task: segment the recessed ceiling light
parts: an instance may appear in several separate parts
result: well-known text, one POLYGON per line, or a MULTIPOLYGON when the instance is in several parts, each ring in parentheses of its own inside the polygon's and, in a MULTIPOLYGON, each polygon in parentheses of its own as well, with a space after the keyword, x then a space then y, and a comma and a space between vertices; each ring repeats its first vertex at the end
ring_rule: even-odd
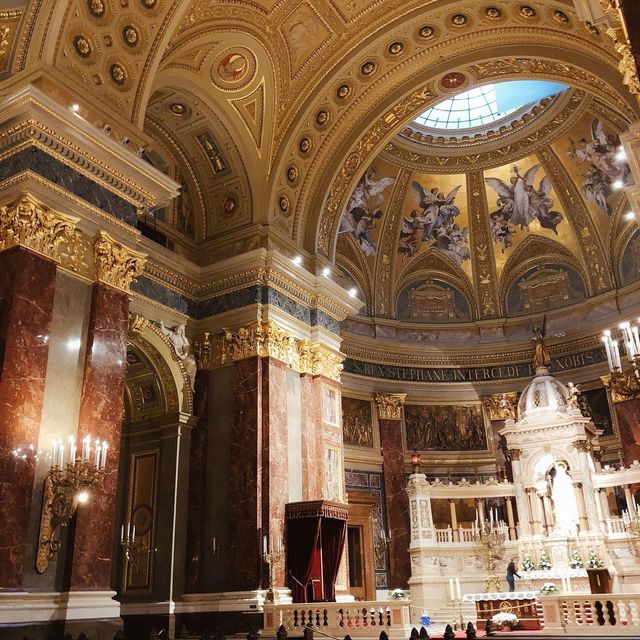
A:
POLYGON ((77 113, 80 109, 80 105, 77 103, 73 103, 72 105, 71 103, 70 109, 72 112, 77 113))
POLYGON ((623 215, 623 219, 626 221, 629 221, 635 219, 635 212, 633 211, 628 211, 623 215))
POLYGON ((324 267, 321 272, 324 277, 329 277, 331 274, 331 269, 328 267, 324 267))
POLYGON ((303 260, 302 256, 298 255, 296 255, 293 259, 292 257, 292 262, 297 265, 301 265, 303 261, 303 260))
POLYGON ((627 159, 626 153, 623 147, 624 146, 620 146, 615 156, 615 159, 619 161, 623 161, 627 159))
POLYGON ((612 187, 616 190, 618 190, 624 187, 624 184, 622 180, 618 179, 619 180, 615 180, 612 184, 612 187))
POLYGON ((348 294, 351 297, 355 298, 357 295, 358 291, 356 287, 353 287, 349 289, 348 294))

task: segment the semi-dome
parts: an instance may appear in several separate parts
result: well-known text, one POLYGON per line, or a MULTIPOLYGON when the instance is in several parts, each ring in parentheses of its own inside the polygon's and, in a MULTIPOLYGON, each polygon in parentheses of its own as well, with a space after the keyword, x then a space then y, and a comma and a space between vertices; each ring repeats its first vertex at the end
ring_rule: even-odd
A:
POLYGON ((548 367, 539 367, 536 371, 536 375, 522 393, 518 403, 518 414, 520 418, 529 418, 534 415, 552 412, 557 413, 567 413, 571 407, 571 392, 563 383, 549 373, 548 367))

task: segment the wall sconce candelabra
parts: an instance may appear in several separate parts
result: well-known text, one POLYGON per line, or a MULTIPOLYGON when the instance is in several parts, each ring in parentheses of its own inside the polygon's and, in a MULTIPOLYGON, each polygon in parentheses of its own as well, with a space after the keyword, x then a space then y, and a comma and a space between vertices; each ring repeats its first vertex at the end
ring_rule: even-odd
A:
POLYGON ((609 386, 610 391, 623 399, 630 399, 640 397, 640 334, 638 325, 627 322, 620 323, 619 328, 621 329, 626 353, 630 366, 624 371, 622 364, 619 341, 614 339, 610 330, 604 331, 602 338, 604 344, 610 371, 609 386))
POLYGON ((282 539, 278 536, 274 551, 273 539, 268 549, 267 547, 267 537, 264 535, 263 542, 263 559, 269 568, 269 588, 265 595, 265 601, 271 603, 276 603, 279 599, 279 595, 275 587, 275 566, 282 560, 283 554, 282 539))
POLYGON ((626 530, 632 538, 631 543, 631 547, 633 552, 636 557, 640 556, 640 514, 636 511, 631 519, 628 513, 623 514, 623 520, 625 523, 626 530))
POLYGON ((54 442, 51 454, 52 463, 44 482, 44 491, 36 563, 37 573, 43 573, 47 570, 49 563, 62 545, 56 534, 59 528, 67 526, 73 516, 78 505, 88 501, 89 495, 87 489, 102 486, 108 451, 108 443, 95 441, 95 459, 91 460, 92 452, 91 437, 87 436, 83 439, 81 456, 77 455, 76 440, 72 435, 69 439, 68 459, 66 450, 61 440, 54 442))
POLYGON ((485 522, 483 526, 476 535, 477 542, 485 549, 487 556, 487 570, 488 574, 485 584, 485 592, 501 592, 500 583, 495 571, 495 562, 504 544, 506 538, 505 534, 495 529, 492 522, 485 522))

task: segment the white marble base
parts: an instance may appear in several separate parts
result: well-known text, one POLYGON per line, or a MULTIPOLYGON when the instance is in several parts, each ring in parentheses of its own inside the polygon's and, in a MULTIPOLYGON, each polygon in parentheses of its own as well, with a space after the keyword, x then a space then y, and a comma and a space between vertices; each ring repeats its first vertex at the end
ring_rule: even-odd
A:
POLYGON ((0 625, 40 623, 44 622, 64 620, 68 621, 98 619, 116 619, 120 617, 120 603, 112 598, 117 594, 113 591, 74 591, 70 592, 0 592, 0 625))
MULTIPOLYGON (((175 613, 223 612, 235 612, 239 611, 250 612, 261 612, 265 603, 266 591, 260 590, 242 592, 225 592, 202 594, 183 594, 181 601, 175 602, 175 613)), ((292 604, 291 593, 289 589, 277 589, 279 604, 292 604)))

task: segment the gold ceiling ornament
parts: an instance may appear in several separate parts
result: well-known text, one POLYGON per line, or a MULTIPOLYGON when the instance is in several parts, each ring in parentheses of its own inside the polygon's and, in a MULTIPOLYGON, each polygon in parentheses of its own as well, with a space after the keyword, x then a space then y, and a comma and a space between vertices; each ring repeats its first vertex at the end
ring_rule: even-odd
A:
POLYGON ((392 420, 397 421, 401 420, 402 414, 402 409, 405 403, 407 393, 388 393, 390 394, 375 393, 374 398, 378 411, 378 417, 382 420, 392 420))
POLYGON ((307 373, 315 376, 319 375, 332 380, 339 382, 343 366, 344 356, 340 353, 334 351, 322 345, 308 341, 303 341, 299 344, 300 358, 300 373, 307 373))
POLYGON ((129 319, 129 333, 141 333, 149 324, 149 320, 143 316, 136 314, 130 314, 129 319))
POLYGON ((482 397, 482 401, 491 421, 500 421, 509 419, 516 420, 517 393, 513 392, 507 393, 487 395, 482 397))
POLYGON ((95 236, 93 245, 96 274, 96 279, 124 291, 129 292, 131 285, 143 272, 147 257, 146 254, 131 249, 114 240, 107 232, 101 231, 95 236))
POLYGON ((61 243, 72 235, 80 218, 51 210, 37 202, 31 195, 26 193, 21 195, 19 199, 12 204, 0 207, 0 251, 16 246, 23 246, 55 260, 59 260, 59 250, 61 243))

